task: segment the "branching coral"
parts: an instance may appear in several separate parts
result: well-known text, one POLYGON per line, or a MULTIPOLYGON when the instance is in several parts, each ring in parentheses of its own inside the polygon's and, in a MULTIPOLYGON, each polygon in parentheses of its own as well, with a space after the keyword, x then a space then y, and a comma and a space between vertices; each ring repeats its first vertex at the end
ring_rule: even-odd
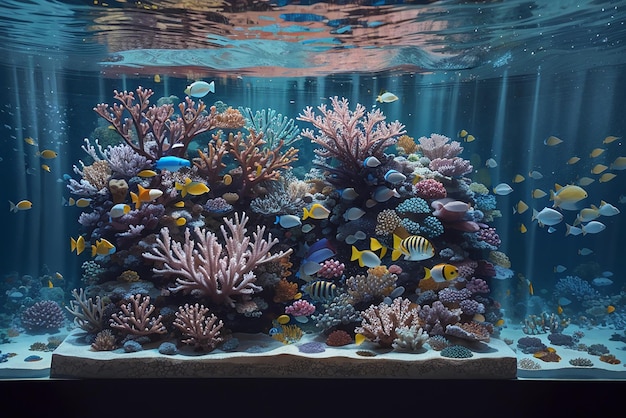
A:
POLYGON ((397 331, 400 328, 409 328, 414 327, 418 329, 422 327, 422 322, 418 315, 420 309, 418 305, 413 304, 409 299, 395 298, 390 306, 383 302, 377 306, 372 305, 361 314, 363 318, 361 326, 356 328, 354 332, 363 334, 368 339, 377 343, 383 347, 391 347, 395 340, 399 338, 397 331))
POLYGON ((220 337, 220 331, 224 323, 212 314, 208 315, 209 309, 204 306, 197 304, 191 306, 187 304, 180 306, 173 324, 177 328, 182 332, 185 338, 182 342, 207 351, 212 349, 224 339, 220 337))
POLYGON ((70 307, 65 307, 74 317, 74 323, 84 330, 90 333, 95 333, 103 329, 103 305, 99 296, 96 296, 95 303, 91 298, 87 298, 85 294, 84 289, 80 288, 79 293, 75 288, 72 292, 74 300, 70 301, 70 307))
POLYGON ((285 145, 289 146, 300 139, 299 129, 294 120, 283 115, 270 108, 257 111, 253 114, 249 107, 240 107, 239 110, 246 118, 246 128, 253 129, 257 132, 263 134, 268 146, 272 148, 278 145, 282 139, 285 145))
POLYGON ((113 328, 129 334, 144 336, 152 334, 162 334, 166 333, 165 327, 162 323, 162 316, 155 317, 151 316, 155 309, 154 305, 150 304, 150 297, 138 294, 131 297, 129 303, 120 305, 120 312, 112 314, 109 325, 113 328))
POLYGON ((258 265, 272 261, 291 253, 292 249, 271 255, 269 251, 278 241, 269 234, 268 241, 263 238, 266 226, 258 226, 251 239, 245 227, 249 219, 244 212, 240 220, 237 213, 234 220, 223 218, 230 235, 223 224, 220 228, 225 244, 220 244, 218 237, 212 232, 197 227, 193 228, 196 240, 192 240, 190 229, 186 229, 183 243, 172 241, 167 226, 161 230, 161 237, 157 239, 157 246, 142 255, 147 259, 162 263, 163 267, 156 267, 152 270, 158 274, 176 277, 176 286, 170 290, 174 292, 182 291, 209 296, 216 304, 226 304, 234 308, 235 302, 231 297, 239 295, 249 295, 263 289, 255 283, 256 277, 252 270, 258 265))
POLYGON ((171 104, 163 104, 159 106, 149 106, 149 98, 153 95, 153 91, 139 86, 135 93, 126 91, 120 92, 114 89, 114 99, 119 102, 110 107, 107 103, 98 104, 94 109, 97 114, 109 122, 116 131, 135 152, 151 160, 156 160, 165 155, 166 150, 169 155, 181 156, 185 155, 188 145, 196 135, 216 128, 216 110, 213 105, 207 115, 204 111, 207 107, 201 100, 196 107, 196 103, 187 96, 184 102, 179 104, 180 115, 173 119, 175 107, 171 104), (150 144, 151 140, 156 142, 152 150, 150 144), (133 128, 136 133, 136 138, 132 134, 133 128))

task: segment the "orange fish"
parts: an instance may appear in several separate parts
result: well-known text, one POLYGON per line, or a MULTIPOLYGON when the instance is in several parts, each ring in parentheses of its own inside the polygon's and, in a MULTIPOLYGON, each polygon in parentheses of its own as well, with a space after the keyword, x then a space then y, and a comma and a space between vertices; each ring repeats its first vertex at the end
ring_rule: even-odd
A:
POLYGON ((609 314, 615 311, 615 307, 613 305, 609 305, 607 308, 607 313, 609 313, 609 314))

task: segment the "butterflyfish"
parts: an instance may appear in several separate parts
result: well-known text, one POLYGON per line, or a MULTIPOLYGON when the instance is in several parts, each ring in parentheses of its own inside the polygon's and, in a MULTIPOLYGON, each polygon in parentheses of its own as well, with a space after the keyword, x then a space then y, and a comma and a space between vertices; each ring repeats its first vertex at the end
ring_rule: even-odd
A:
POLYGON ((550 146, 554 146, 559 144, 563 142, 564 141, 555 136, 550 136, 544 140, 544 145, 550 146))
POLYGON ((501 183, 499 184, 493 188, 493 193, 497 195, 506 195, 510 194, 513 190, 513 188, 509 185, 505 183, 501 183))
POLYGON ((384 103, 390 103, 395 101, 399 99, 396 95, 390 92, 382 92, 384 93, 378 95, 376 99, 377 102, 384 103))
POLYGON ((514 215, 516 213, 522 214, 528 210, 530 208, 529 207, 526 203, 521 200, 513 207, 513 211, 514 215))
POLYGON ((201 195, 209 192, 210 190, 208 186, 204 182, 193 181, 187 177, 184 184, 178 183, 180 182, 175 182, 175 189, 181 191, 181 197, 185 197, 188 194, 195 196, 201 195))
POLYGON ((138 209, 141 207, 142 203, 150 202, 160 197, 164 193, 158 189, 147 189, 142 186, 138 183, 138 193, 130 192, 131 197, 131 201, 135 204, 135 208, 138 209))
POLYGON ((625 170, 626 168, 626 157, 620 156, 621 157, 616 157, 616 159, 611 163, 610 168, 612 170, 625 170))
POLYGON ((332 282, 322 280, 318 280, 307 284, 302 288, 310 297, 314 301, 318 301, 322 302, 331 300, 338 295, 338 289, 336 285, 332 282))
POLYGON ((534 189, 532 192, 532 197, 536 199, 545 197, 546 195, 547 197, 547 193, 540 189, 534 189))
POLYGON ((42 164, 41 167, 44 171, 48 172, 52 172, 51 171, 50 167, 46 164, 42 164))
POLYGON ((608 136, 601 142, 604 144, 608 144, 613 142, 621 138, 622 137, 612 136, 608 136))
POLYGON ((513 183, 520 183, 524 181, 525 179, 524 175, 518 174, 512 179, 513 183))
POLYGON ((550 200, 554 202, 553 208, 559 208, 567 210, 577 210, 576 204, 588 196, 587 192, 579 186, 570 184, 563 187, 558 184, 555 184, 555 191, 551 191, 550 200))
POLYGON ((200 98, 204 97, 209 93, 215 93, 215 84, 213 80, 209 83, 204 81, 195 81, 187 87, 184 91, 185 94, 193 97, 200 98))
POLYGON ((436 265, 430 269, 424 266, 425 274, 424 280, 431 278, 436 282, 443 282, 452 280, 456 279, 459 275, 459 271, 457 267, 451 264, 442 263, 436 265))
POLYGON ((325 207, 318 203, 314 203, 309 210, 307 207, 303 208, 303 213, 302 220, 305 220, 309 218, 316 219, 326 219, 330 216, 330 211, 325 207))
POLYGON ((163 156, 156 161, 155 166, 157 169, 161 170, 165 169, 173 172, 178 170, 183 167, 190 167, 191 164, 189 160, 182 158, 174 156, 163 156))
POLYGON ((591 158, 595 158, 599 156, 606 151, 605 150, 604 148, 596 148, 592 150, 589 155, 591 158))
POLYGON ((563 220, 563 215, 558 211, 551 208, 545 207, 540 211, 535 210, 537 209, 533 209, 532 221, 537 220, 541 226, 546 225, 550 226, 551 225, 555 225, 559 223, 563 220))
POLYGON ((115 253, 116 249, 114 245, 107 240, 102 238, 96 241, 94 246, 94 244, 91 245, 91 254, 93 258, 97 255, 109 255, 115 253))
POLYGON ((397 235, 393 233, 393 243, 392 260, 395 261, 402 255, 404 255, 404 259, 410 261, 419 261, 431 258, 436 254, 433 245, 425 238, 418 235, 411 235, 405 238, 401 238, 397 235))
POLYGON ((153 170, 147 169, 143 170, 141 170, 141 171, 137 173, 137 176, 144 178, 149 178, 153 177, 157 175, 157 172, 153 170))
POLYGON ((351 261, 358 261, 359 267, 375 267, 380 265, 381 261, 379 257, 373 252, 369 250, 358 250, 353 244, 352 248, 351 261))
POLYGON ((609 181, 610 181, 616 177, 616 174, 612 173, 605 173, 600 176, 599 181, 601 183, 605 183, 609 181))
POLYGON ((115 205, 113 205, 113 206, 109 212, 109 216, 113 219, 116 219, 121 217, 130 212, 130 206, 125 203, 119 203, 115 205))
POLYGON ((575 164, 580 161, 580 158, 576 156, 574 156, 567 160, 566 164, 571 165, 575 164))
POLYGON ((281 227, 286 228, 291 228, 302 225, 302 223, 299 217, 298 216, 286 214, 287 215, 282 215, 276 216, 274 224, 279 224, 281 227))
POLYGON ((595 174, 599 174, 603 172, 608 169, 608 166, 601 164, 596 164, 591 170, 592 173, 595 174))
POLYGON ((52 150, 47 149, 37 153, 37 155, 45 159, 52 159, 57 157, 57 153, 56 152, 52 150))
POLYGON ((77 255, 79 255, 84 251, 85 247, 85 242, 84 238, 81 234, 76 240, 72 236, 70 241, 71 245, 71 251, 73 252, 75 251, 77 255))
POLYGON ((17 203, 18 204, 11 202, 13 201, 9 201, 10 207, 10 212, 17 213, 15 212, 21 211, 28 210, 32 208, 32 204, 33 203, 28 200, 22 200, 17 203))

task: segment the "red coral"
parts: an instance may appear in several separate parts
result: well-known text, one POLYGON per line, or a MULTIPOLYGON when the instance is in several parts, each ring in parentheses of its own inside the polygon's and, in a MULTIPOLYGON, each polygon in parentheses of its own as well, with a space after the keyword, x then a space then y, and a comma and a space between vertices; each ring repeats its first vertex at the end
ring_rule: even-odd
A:
POLYGON ((434 179, 425 179, 420 181, 414 185, 414 191, 416 195, 422 198, 427 199, 439 199, 447 197, 447 192, 444 185, 440 182, 434 179))
POLYGON ((326 341, 327 346, 343 346, 352 343, 352 339, 350 335, 346 331, 340 330, 336 330, 331 332, 326 341))

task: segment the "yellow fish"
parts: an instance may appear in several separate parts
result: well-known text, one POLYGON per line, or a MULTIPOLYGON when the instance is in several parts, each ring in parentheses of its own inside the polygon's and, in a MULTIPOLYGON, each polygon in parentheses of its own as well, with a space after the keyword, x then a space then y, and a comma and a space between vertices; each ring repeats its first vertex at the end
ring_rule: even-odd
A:
POLYGON ((613 305, 609 305, 607 308, 607 313, 609 313, 609 314, 614 312, 615 311, 615 307, 613 305))
POLYGON ((91 254, 93 258, 97 255, 108 255, 113 254, 116 250, 115 246, 107 240, 102 238, 96 241, 95 245, 91 244, 91 254))
POLYGON ((222 182, 227 186, 231 184, 232 184, 232 176, 229 174, 225 174, 222 178, 222 182))
POLYGON ((594 174, 599 174, 608 169, 608 166, 602 164, 598 164, 592 168, 591 172, 594 174))
POLYGON ((526 203, 521 200, 513 207, 513 211, 514 215, 516 213, 522 214, 528 210, 530 208, 529 207, 526 203))
POLYGON ((608 144, 614 142, 614 141, 619 139, 622 137, 612 136, 608 136, 602 141, 603 143, 604 144, 608 144))
POLYGON ((290 315, 282 314, 284 315, 280 315, 276 320, 280 325, 286 325, 292 319, 288 316, 290 315))
POLYGON ((599 178, 599 182, 602 183, 607 182, 611 180, 616 177, 616 174, 612 173, 605 173, 599 178))
POLYGON ((571 165, 575 164, 580 161, 580 158, 576 156, 572 156, 566 163, 566 164, 571 165))
POLYGON ((539 198, 541 198, 547 196, 547 193, 540 189, 534 189, 532 192, 532 197, 536 199, 539 198))
POLYGON ((185 202, 183 201, 179 201, 175 203, 174 202, 174 206, 179 208, 183 208, 185 206, 185 202))
POLYGON ((532 296, 534 295, 534 289, 532 284, 529 280, 528 283, 529 294, 532 296))
POLYGON ((161 196, 164 193, 158 189, 147 189, 138 184, 138 193, 130 192, 131 197, 131 201, 135 204, 135 208, 138 209, 141 207, 142 203, 149 202, 154 200, 161 196))
POLYGON ((620 156, 621 157, 617 157, 612 163, 611 162, 610 169, 615 170, 625 170, 626 168, 626 157, 620 156))
POLYGON ((316 219, 326 219, 330 216, 330 211, 319 203, 314 203, 310 209, 304 208, 303 211, 303 215, 302 220, 305 220, 309 218, 316 219))
POLYGON ((362 334, 359 333, 355 334, 355 343, 357 346, 362 344, 366 339, 366 337, 362 334))
POLYGON ((137 176, 144 178, 150 178, 156 176, 157 174, 158 173, 153 170, 147 169, 143 170, 141 170, 138 174, 137 172, 137 176))
POLYGON ((500 318, 501 319, 498 319, 494 325, 497 327, 499 327, 503 326, 505 322, 504 319, 500 318))
POLYGON ((601 155, 605 150, 606 149, 600 148, 596 148, 592 150, 589 156, 592 158, 595 158, 601 155))
POLYGON ((189 178, 185 178, 185 185, 177 182, 175 184, 175 189, 181 191, 181 196, 184 197, 188 194, 195 196, 201 195, 210 191, 209 187, 205 184, 201 182, 193 181, 189 178))
POLYGON ((527 232, 527 227, 522 223, 519 228, 520 232, 523 234, 527 232))
POLYGON ((524 175, 518 174, 512 179, 513 183, 520 183, 524 181, 525 179, 524 175))
POLYGON ((587 192, 579 186, 573 185, 568 185, 563 187, 558 184, 555 184, 555 191, 551 191, 550 200, 554 202, 553 208, 557 208, 557 207, 568 210, 576 210, 576 203, 588 197, 587 192))
POLYGON ((442 263, 434 266, 430 269, 424 266, 425 274, 424 280, 431 278, 436 282, 443 282, 453 280, 457 278, 459 274, 458 268, 450 264, 442 263))
POLYGON ((24 140, 27 144, 35 146, 37 145, 35 141, 32 137, 28 137, 24 138, 24 140))
POLYGON ((474 135, 470 134, 468 135, 464 138, 465 142, 472 142, 476 139, 474 135))
POLYGON ((186 218, 182 217, 180 217, 176 219, 176 225, 179 226, 184 226, 187 222, 186 218))
POLYGON ((155 74, 153 79, 154 79, 155 84, 156 83, 160 83, 161 82, 161 78, 159 74, 155 74))
POLYGON ((37 155, 45 159, 52 159, 57 157, 57 153, 56 152, 52 150, 47 149, 37 153, 37 155))
POLYGON ((9 201, 10 207, 10 212, 14 212, 15 214, 19 209, 19 211, 28 210, 32 208, 32 204, 33 203, 28 200, 21 200, 16 204, 11 201, 9 201))
POLYGON ((550 146, 554 146, 559 144, 563 142, 561 139, 555 136, 550 136, 545 140, 544 141, 544 145, 550 146))
MULTIPOLYGON (((85 198, 80 198, 74 202, 77 207, 83 208, 89 206, 92 200, 93 199, 85 198)), ((70 201, 72 200, 70 197, 70 201)))
POLYGON ((81 234, 76 240, 72 236, 71 239, 71 250, 72 252, 76 251, 76 254, 79 255, 84 251, 85 247, 85 242, 84 238, 81 234))
POLYGON ((63 275, 61 273, 57 272, 55 274, 55 278, 61 280, 63 280, 63 275))
POLYGON ((563 309, 559 304, 557 307, 557 312, 560 316, 563 312, 563 309))
POLYGON ((52 281, 48 280, 48 288, 52 288, 54 287, 52 281))
POLYGON ((403 254, 405 260, 415 261, 419 261, 431 258, 435 256, 435 250, 431 243, 424 237, 417 235, 411 235, 401 239, 397 234, 393 234, 393 242, 392 261, 396 261, 403 254))
POLYGON ((459 131, 458 136, 461 138, 465 138, 468 134, 468 133, 465 129, 461 129, 463 130, 459 131))
POLYGON ((379 256, 379 258, 383 258, 387 251, 387 247, 383 246, 376 238, 372 237, 370 239, 370 249, 371 251, 375 251, 379 249, 381 250, 379 256))
POLYGON ((46 164, 42 164, 41 167, 44 170, 48 172, 52 172, 51 171, 50 167, 46 164))

